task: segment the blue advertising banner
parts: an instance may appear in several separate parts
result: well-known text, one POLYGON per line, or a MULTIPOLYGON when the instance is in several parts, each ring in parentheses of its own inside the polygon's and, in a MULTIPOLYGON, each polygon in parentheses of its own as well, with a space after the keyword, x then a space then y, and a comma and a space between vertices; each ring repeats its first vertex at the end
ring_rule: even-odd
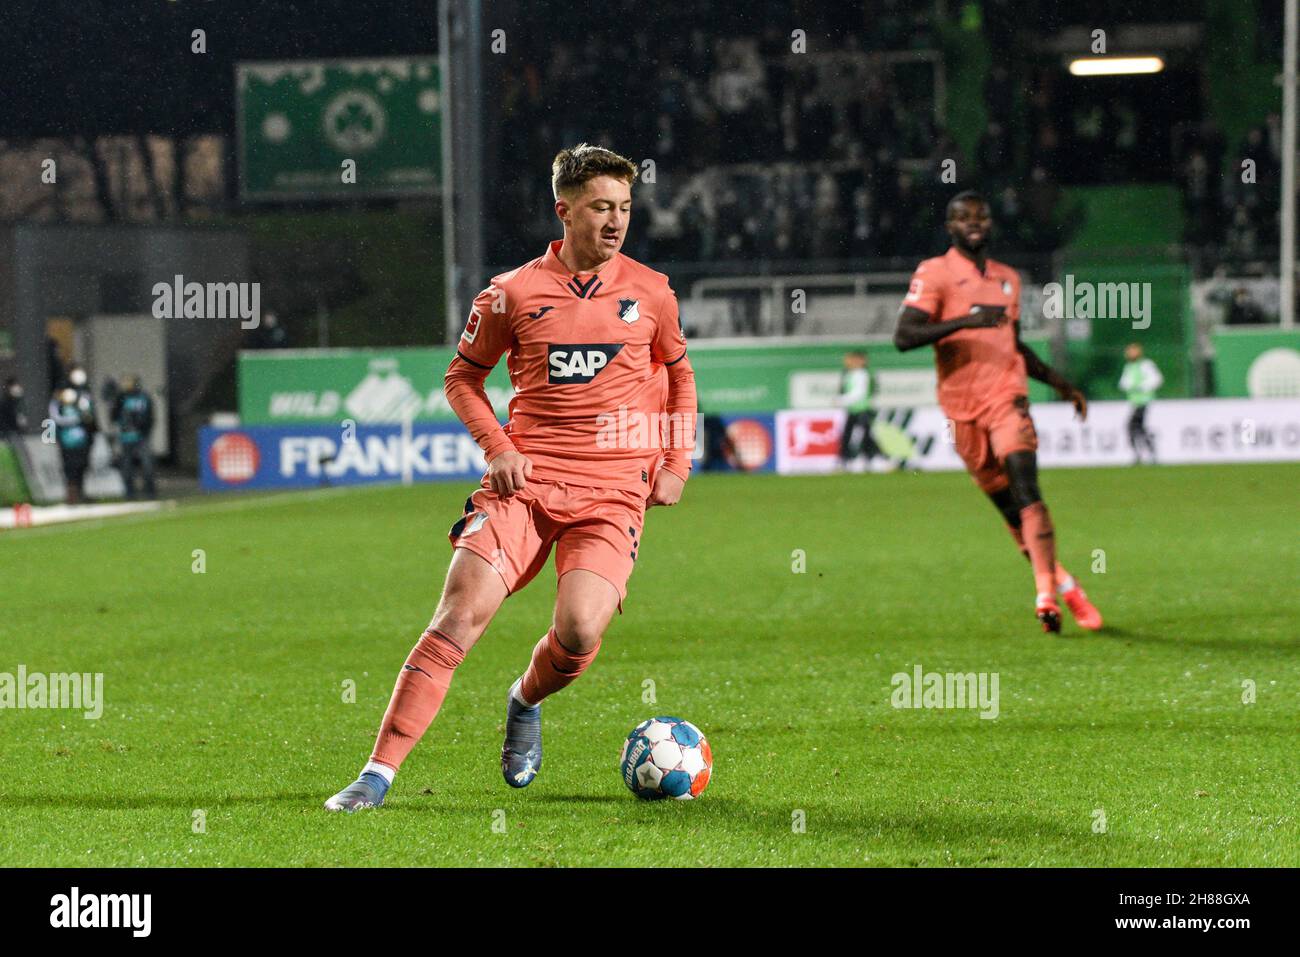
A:
POLYGON ((773 472, 776 468, 775 415, 770 413, 702 415, 697 422, 696 448, 693 457, 693 471, 722 471, 773 472))
MULTIPOLYGON (((483 453, 460 423, 416 422, 409 425, 330 425, 205 427, 199 433, 201 487, 206 491, 301 488, 408 481, 479 480, 486 467, 483 453)), ((771 414, 708 416, 699 422, 694 469, 773 472, 776 465, 775 417, 771 414)))
POLYGON ((405 429, 402 425, 344 426, 247 426, 231 428, 204 427, 199 431, 201 488, 208 491, 303 488, 388 482, 479 479, 485 468, 484 454, 460 423, 415 423, 405 429))

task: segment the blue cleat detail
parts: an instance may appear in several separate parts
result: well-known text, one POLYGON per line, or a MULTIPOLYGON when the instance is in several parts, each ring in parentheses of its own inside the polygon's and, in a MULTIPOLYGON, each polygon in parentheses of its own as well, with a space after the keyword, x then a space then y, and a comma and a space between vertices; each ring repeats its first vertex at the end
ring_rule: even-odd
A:
POLYGON ((329 811, 339 811, 351 813, 359 809, 382 806, 385 797, 390 785, 381 775, 373 772, 364 772, 354 783, 325 802, 324 808, 329 811))
POLYGON ((503 776, 507 784, 515 788, 526 788, 537 775, 542 763, 541 706, 525 707, 514 697, 513 686, 509 695, 505 739, 502 750, 501 763, 503 776))

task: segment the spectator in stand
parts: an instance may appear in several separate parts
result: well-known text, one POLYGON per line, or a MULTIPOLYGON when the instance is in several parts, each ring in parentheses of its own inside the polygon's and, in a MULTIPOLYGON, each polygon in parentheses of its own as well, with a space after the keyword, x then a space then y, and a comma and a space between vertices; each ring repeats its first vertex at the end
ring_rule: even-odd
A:
MULTIPOLYGON (((1249 258, 1256 255, 1258 244, 1258 231, 1247 206, 1240 204, 1233 210, 1232 222, 1223 241, 1230 256, 1241 258, 1249 258)), ((1189 241, 1193 238, 1189 233, 1189 241)))
POLYGON ((11 376, 5 382, 3 394, 0 394, 0 439, 9 439, 19 436, 27 430, 27 420, 24 410, 24 390, 17 377, 11 376))
POLYGON ((1231 325, 1250 325, 1267 323, 1268 319, 1262 308, 1252 299, 1247 288, 1239 285, 1234 291, 1225 316, 1225 323, 1231 325))
POLYGON ((276 349, 287 348, 287 334, 278 321, 278 317, 273 311, 265 311, 259 325, 248 332, 246 340, 246 347, 250 349, 276 349))

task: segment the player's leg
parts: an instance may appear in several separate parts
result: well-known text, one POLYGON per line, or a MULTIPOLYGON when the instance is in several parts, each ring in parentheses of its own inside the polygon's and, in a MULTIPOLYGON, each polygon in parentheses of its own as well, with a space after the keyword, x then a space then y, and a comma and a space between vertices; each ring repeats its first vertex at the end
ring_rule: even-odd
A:
POLYGON ((1060 632, 1060 613, 1056 598, 1056 567, 1054 533, 1049 513, 1039 491, 1036 460, 1037 438, 1026 395, 1012 395, 994 405, 976 424, 986 429, 988 446, 997 465, 996 480, 980 484, 988 493, 1004 485, 1009 489, 1011 504, 1019 515, 1021 536, 1033 570, 1036 588, 1035 613, 1045 631, 1060 632))
POLYGON ((484 632, 508 593, 500 573, 481 556, 465 548, 457 548, 454 553, 441 599, 433 618, 404 663, 382 722, 371 759, 396 771, 432 722, 444 699, 455 669, 484 632))
POLYGON ((643 501, 638 494, 572 490, 554 504, 567 523, 556 539, 557 600, 552 628, 536 643, 528 669, 512 686, 508 699, 506 734, 502 752, 502 775, 512 787, 527 787, 541 767, 541 700, 571 684, 592 664, 599 650, 602 635, 626 594, 626 583, 632 571, 639 546, 644 517, 643 501))
POLYGON ((143 479, 144 496, 151 500, 157 498, 157 489, 155 473, 155 464, 150 441, 147 437, 136 444, 137 453, 140 457, 140 466, 143 479))
POLYGON ((120 468, 127 500, 134 500, 136 496, 136 476, 135 443, 121 443, 120 468))
MULTIPOLYGON (((1068 571, 1058 558, 1055 567, 1057 591, 1080 626, 1090 630, 1099 629, 1102 625, 1102 617, 1072 574, 1068 571)), ((988 493, 990 500, 1002 515, 1010 534, 1018 549, 1026 560, 1030 562, 1030 556, 1023 537, 1020 512, 1008 486, 988 493)))
POLYGON ((486 628, 508 592, 500 573, 480 555, 462 547, 454 551, 441 597, 433 619, 410 652, 399 673, 370 758, 356 782, 326 801, 326 810, 349 811, 381 804, 400 766, 434 720, 444 700, 456 669, 486 628))
POLYGON ((1036 589, 1036 614, 1046 631, 1060 632, 1059 608, 1056 603, 1056 567, 1054 527, 1038 486, 1036 451, 1018 450, 1008 454, 1002 461, 1009 481, 1009 489, 1014 507, 1019 511, 1022 537, 1033 569, 1036 589))
POLYGON ((1145 422, 1147 412, 1149 405, 1143 404, 1138 410, 1136 414, 1138 425, 1140 439, 1147 452, 1150 464, 1155 464, 1155 451, 1154 436, 1147 428, 1145 422))
POLYGON ((846 415, 841 438, 839 453, 839 466, 845 469, 854 457, 852 440, 856 422, 856 415, 849 411, 846 415))
POLYGON ((510 786, 520 788, 529 785, 542 765, 541 701, 577 680, 596 658, 603 634, 619 604, 619 592, 609 581, 586 569, 576 569, 563 574, 559 582, 553 625, 534 647, 528 669, 512 686, 508 698, 506 733, 502 751, 502 775, 510 786))
POLYGON ((620 596, 617 587, 593 571, 578 568, 567 572, 559 580, 553 626, 535 647, 529 667, 519 681, 519 696, 527 703, 536 704, 570 684, 585 671, 598 653, 604 632, 619 606, 620 596))
POLYGON ((1141 422, 1143 406, 1134 405, 1131 410, 1127 425, 1128 440, 1134 455, 1133 465, 1141 464, 1141 450, 1143 445, 1142 436, 1142 422, 1141 422))
POLYGON ((884 454, 875 440, 872 431, 877 413, 873 410, 869 410, 863 413, 863 436, 862 449, 867 458, 869 467, 876 457, 884 457, 884 454))
POLYGON ((479 489, 467 500, 463 516, 452 526, 449 536, 454 552, 437 610, 400 671, 370 758, 357 782, 325 803, 328 810, 348 810, 380 804, 399 767, 434 719, 446 695, 455 670, 488 625, 506 596, 527 584, 546 561, 551 543, 542 537, 532 514, 532 490, 504 499, 487 489, 479 489))

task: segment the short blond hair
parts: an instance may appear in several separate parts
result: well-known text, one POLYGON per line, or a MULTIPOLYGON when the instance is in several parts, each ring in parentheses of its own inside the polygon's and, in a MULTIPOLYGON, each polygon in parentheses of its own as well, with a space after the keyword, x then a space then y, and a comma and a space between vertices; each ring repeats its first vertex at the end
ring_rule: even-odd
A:
POLYGON ((561 195, 572 196, 581 191, 587 182, 596 177, 604 175, 625 181, 630 187, 637 175, 637 166, 630 159, 604 148, 583 143, 573 147, 561 150, 554 158, 552 179, 553 195, 558 200, 561 195))

